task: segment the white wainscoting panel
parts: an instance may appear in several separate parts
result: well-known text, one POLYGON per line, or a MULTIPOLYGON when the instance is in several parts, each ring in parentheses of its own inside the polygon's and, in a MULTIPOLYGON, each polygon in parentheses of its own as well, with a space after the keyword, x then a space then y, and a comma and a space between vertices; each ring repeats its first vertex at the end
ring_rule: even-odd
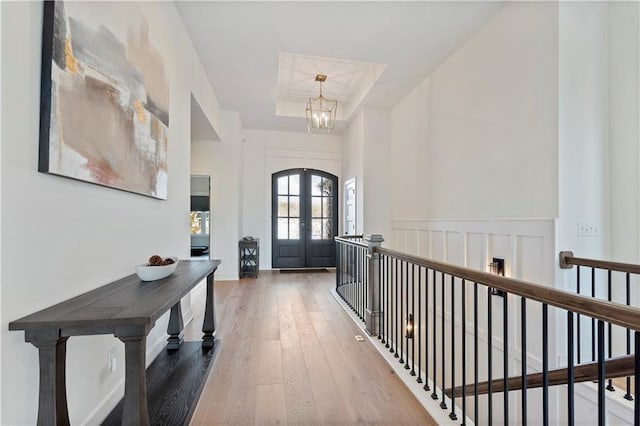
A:
POLYGON ((506 275, 516 278, 551 286, 554 282, 555 246, 555 220, 534 219, 530 220, 467 220, 445 221, 391 221, 392 237, 384 245, 401 251, 472 268, 486 271, 488 264, 494 256, 505 259, 506 275))

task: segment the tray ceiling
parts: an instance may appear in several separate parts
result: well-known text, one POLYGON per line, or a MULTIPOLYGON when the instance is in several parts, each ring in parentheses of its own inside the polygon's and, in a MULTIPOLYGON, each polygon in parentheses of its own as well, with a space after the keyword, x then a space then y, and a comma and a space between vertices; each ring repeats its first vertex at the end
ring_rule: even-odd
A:
POLYGON ((221 1, 209 2, 177 1, 176 5, 222 108, 238 111, 245 128, 305 132, 304 105, 308 96, 317 96, 319 88, 313 77, 324 72, 329 78, 323 89, 326 97, 337 97, 342 120, 337 123, 335 132, 340 133, 360 107, 389 108, 398 103, 438 65, 490 20, 502 6, 504 2, 368 2, 364 1, 350 2, 244 2, 221 1))

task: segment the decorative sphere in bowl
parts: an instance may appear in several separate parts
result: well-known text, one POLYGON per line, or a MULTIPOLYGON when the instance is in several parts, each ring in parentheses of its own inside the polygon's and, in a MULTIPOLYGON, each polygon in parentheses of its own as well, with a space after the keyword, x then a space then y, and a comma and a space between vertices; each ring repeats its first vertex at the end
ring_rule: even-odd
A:
POLYGON ((164 260, 172 259, 174 263, 158 266, 151 266, 147 263, 135 267, 135 271, 139 278, 143 281, 153 281, 161 279, 167 277, 173 273, 177 267, 178 261, 178 257, 170 257, 164 260))

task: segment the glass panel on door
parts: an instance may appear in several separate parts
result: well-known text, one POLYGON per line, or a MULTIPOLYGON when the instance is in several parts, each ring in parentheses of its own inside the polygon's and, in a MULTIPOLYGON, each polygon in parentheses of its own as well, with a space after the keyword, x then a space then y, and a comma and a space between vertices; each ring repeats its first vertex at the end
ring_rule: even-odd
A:
POLYGON ((277 233, 278 239, 289 240, 300 239, 300 199, 299 195, 300 181, 300 174, 295 174, 277 178, 277 200, 278 204, 277 209, 277 233))
POLYGON ((311 200, 312 240, 333 239, 333 217, 334 213, 333 206, 333 184, 331 180, 321 176, 315 175, 311 175, 311 191, 312 195, 311 200))

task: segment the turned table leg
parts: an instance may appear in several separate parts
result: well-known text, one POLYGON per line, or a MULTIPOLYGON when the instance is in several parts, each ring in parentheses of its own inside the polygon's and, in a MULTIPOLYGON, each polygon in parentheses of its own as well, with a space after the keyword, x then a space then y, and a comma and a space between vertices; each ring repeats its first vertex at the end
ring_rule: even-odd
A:
POLYGON ((214 286, 213 272, 207 276, 206 289, 206 297, 205 312, 202 330, 204 334, 202 345, 203 348, 213 348, 215 343, 216 325, 215 311, 214 294, 214 286))
POLYGON ((122 420, 122 425, 139 425, 144 426, 149 425, 149 419, 147 397, 146 374, 146 334, 141 334, 138 330, 134 331, 126 330, 116 330, 116 335, 125 345, 125 390, 122 420))
POLYGON ((167 350, 175 350, 179 349, 184 339, 183 333, 184 325, 181 307, 181 302, 179 301, 172 306, 170 313, 170 317, 167 329, 167 333, 171 336, 167 340, 167 350))
POLYGON ((37 424, 40 426, 49 425, 66 426, 70 424, 66 397, 66 343, 69 337, 59 337, 59 330, 27 331, 24 339, 38 348, 39 354, 39 402, 37 424))

